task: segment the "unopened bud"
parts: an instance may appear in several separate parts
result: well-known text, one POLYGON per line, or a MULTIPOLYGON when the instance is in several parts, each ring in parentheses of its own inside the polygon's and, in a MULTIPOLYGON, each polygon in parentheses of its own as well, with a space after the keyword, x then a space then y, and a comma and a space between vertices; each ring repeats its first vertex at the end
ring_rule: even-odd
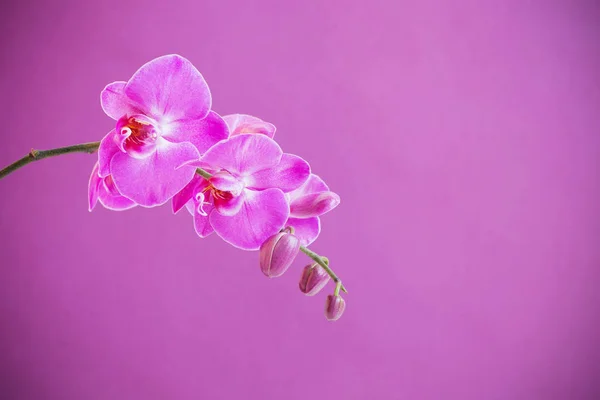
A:
POLYGON ((275 234, 268 239, 261 245, 259 254, 260 260, 260 266, 262 271, 266 276, 271 278, 280 276, 290 267, 298 253, 300 248, 300 240, 294 235, 292 229, 292 233, 286 231, 275 234))
POLYGON ((342 315, 345 309, 346 304, 344 299, 339 295, 332 294, 327 296, 325 307, 325 315, 327 319, 331 321, 335 321, 339 319, 342 315))
POLYGON ((318 293, 327 283, 330 279, 330 277, 326 271, 319 264, 315 263, 314 264, 308 265, 304 267, 299 283, 299 287, 302 292, 309 296, 312 296, 318 293))

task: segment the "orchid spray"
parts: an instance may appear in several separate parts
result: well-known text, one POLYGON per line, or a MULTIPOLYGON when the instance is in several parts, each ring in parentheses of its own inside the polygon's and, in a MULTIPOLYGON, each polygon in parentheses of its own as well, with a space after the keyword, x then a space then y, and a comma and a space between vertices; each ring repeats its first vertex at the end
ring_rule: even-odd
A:
POLYGON ((201 239, 213 233, 236 248, 251 251, 258 251, 261 271, 270 278, 281 276, 291 265, 301 250, 315 263, 306 267, 300 279, 300 290, 307 295, 314 295, 331 279, 336 284, 334 294, 328 297, 325 309, 327 320, 338 320, 346 307, 339 291, 347 292, 340 279, 329 266, 329 259, 314 252, 307 247, 317 239, 321 230, 320 217, 340 204, 340 199, 319 176, 312 173, 309 164, 299 156, 283 152, 275 140, 275 126, 256 117, 243 114, 221 116, 212 110, 212 98, 208 85, 198 70, 186 59, 178 55, 166 55, 146 63, 127 81, 118 81, 107 85, 101 93, 101 105, 105 113, 115 121, 115 127, 99 141, 48 150, 35 150, 0 171, 0 179, 31 162, 73 152, 97 153, 98 157, 92 168, 88 189, 88 207, 91 212, 98 203, 110 210, 122 211, 138 206, 152 208, 171 201, 174 213, 184 208, 191 214, 196 232, 201 239))

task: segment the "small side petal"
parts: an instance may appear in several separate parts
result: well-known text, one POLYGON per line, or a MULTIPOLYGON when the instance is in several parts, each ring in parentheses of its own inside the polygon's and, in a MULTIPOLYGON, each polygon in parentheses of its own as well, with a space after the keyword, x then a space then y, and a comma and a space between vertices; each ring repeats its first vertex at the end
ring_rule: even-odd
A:
POLYGON ((205 153, 208 149, 220 141, 228 138, 228 130, 224 120, 214 111, 210 111, 206 117, 201 119, 185 119, 173 122, 167 125, 163 133, 163 137, 170 141, 175 143, 184 142, 189 142, 195 145, 201 154, 205 153))
POLYGON ((110 165, 110 170, 118 191, 138 204, 145 207, 152 207, 164 204, 187 185, 195 175, 195 167, 181 165, 199 157, 198 150, 190 143, 183 143, 173 144, 159 137, 157 148, 154 153, 145 158, 138 159, 130 157, 128 154, 119 152, 113 158, 110 165))
POLYGON ((290 216, 298 218, 305 218, 323 215, 339 205, 340 199, 336 193, 329 191, 325 192, 311 193, 295 199, 290 204, 290 216))
POLYGON ((207 115, 211 107, 211 96, 208 86, 199 71, 186 59, 178 55, 166 55, 155 59, 142 66, 127 83, 124 89, 124 93, 145 114, 151 116, 157 120, 173 121, 183 119, 201 119, 207 115))
POLYGON ((276 129, 276 127, 272 124, 264 121, 256 117, 244 114, 231 114, 223 117, 229 129, 230 135, 234 136, 242 134, 263 134, 273 139, 276 129))
POLYGON ((298 218, 289 218, 284 227, 290 226, 294 228, 294 233, 299 239, 302 246, 307 246, 311 244, 316 240, 320 233, 321 228, 320 223, 320 219, 316 217, 302 219, 298 218))
POLYGON ((292 201, 297 198, 301 197, 307 194, 315 193, 320 192, 329 191, 329 187, 325 183, 318 175, 310 173, 310 175, 304 184, 292 192, 288 193, 289 196, 292 201))
POLYGON ((102 177, 101 179, 98 172, 99 168, 98 163, 96 163, 93 168, 90 177, 88 187, 88 208, 91 213, 97 203, 98 199, 99 189, 102 182, 102 177))
POLYGON ((246 178, 247 187, 258 190, 262 190, 268 188, 279 188, 287 193, 300 187, 308 178, 310 174, 310 167, 308 163, 300 157, 290 154, 284 153, 280 162, 277 166, 259 171, 246 178))
POLYGON ((119 119, 125 115, 139 113, 139 110, 133 106, 131 102, 124 93, 126 82, 122 81, 117 81, 106 86, 101 93, 101 104, 102 108, 107 115, 115 120, 119 119))
POLYGON ((227 242, 238 248, 246 250, 258 250, 263 242, 282 228, 289 214, 289 207, 284 193, 279 189, 269 189, 262 191, 254 191, 248 190, 244 191, 245 200, 239 212, 232 216, 225 216, 215 211, 210 212, 210 222, 217 234, 227 242))
POLYGON ((116 138, 115 137, 117 134, 115 129, 113 129, 101 140, 100 145, 98 151, 99 175, 101 177, 107 177, 110 173, 110 163, 115 154, 122 153, 116 142, 116 138))
POLYGON ((198 165, 211 165, 215 170, 224 169, 238 176, 249 176, 254 173, 261 170, 277 166, 281 159, 283 152, 277 143, 273 140, 264 135, 242 134, 218 143, 208 150, 204 155, 198 165))

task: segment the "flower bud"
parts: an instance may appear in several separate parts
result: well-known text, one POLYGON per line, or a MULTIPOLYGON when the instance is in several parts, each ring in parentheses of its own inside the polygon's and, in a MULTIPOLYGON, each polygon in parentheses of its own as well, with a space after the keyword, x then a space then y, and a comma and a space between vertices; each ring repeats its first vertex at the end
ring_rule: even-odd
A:
POLYGON ((312 296, 318 293, 327 283, 330 279, 330 277, 326 271, 319 264, 315 263, 314 264, 308 265, 304 267, 302 274, 300 278, 299 285, 300 290, 308 296, 312 296))
POLYGON ((260 266, 262 271, 266 276, 271 278, 281 276, 290 266, 299 252, 300 242, 298 238, 291 233, 285 231, 276 234, 272 236, 261 245, 259 254, 260 260, 260 266))
POLYGON ((345 309, 346 304, 344 299, 339 295, 332 294, 334 295, 328 295, 325 306, 325 314, 326 318, 330 321, 335 321, 339 319, 342 315, 345 309))

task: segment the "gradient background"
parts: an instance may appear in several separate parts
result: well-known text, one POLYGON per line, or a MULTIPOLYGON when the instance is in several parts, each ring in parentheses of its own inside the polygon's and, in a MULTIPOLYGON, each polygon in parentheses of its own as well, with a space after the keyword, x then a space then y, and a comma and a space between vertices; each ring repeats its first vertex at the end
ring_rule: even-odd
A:
POLYGON ((600 6, 595 1, 224 1, 122 1, 3 2, 0 10, 2 142, 0 146, 0 164, 8 164, 34 147, 43 149, 100 139, 114 124, 99 108, 99 91, 109 82, 128 79, 139 66, 160 54, 179 53, 190 59, 206 77, 214 96, 214 109, 223 114, 244 111, 277 124, 277 138, 285 150, 302 155, 342 198, 342 206, 323 218, 324 231, 313 248, 329 257, 349 289, 347 314, 335 324, 323 318, 324 293, 308 299, 296 289, 303 256, 283 278, 268 281, 259 271, 257 254, 234 250, 214 237, 202 241, 195 236, 188 214, 172 216, 169 207, 123 212, 87 211, 87 181, 95 156, 74 154, 30 165, 0 182, 0 399, 370 399, 527 399, 600 399, 600 312, 600 178, 600 6))

